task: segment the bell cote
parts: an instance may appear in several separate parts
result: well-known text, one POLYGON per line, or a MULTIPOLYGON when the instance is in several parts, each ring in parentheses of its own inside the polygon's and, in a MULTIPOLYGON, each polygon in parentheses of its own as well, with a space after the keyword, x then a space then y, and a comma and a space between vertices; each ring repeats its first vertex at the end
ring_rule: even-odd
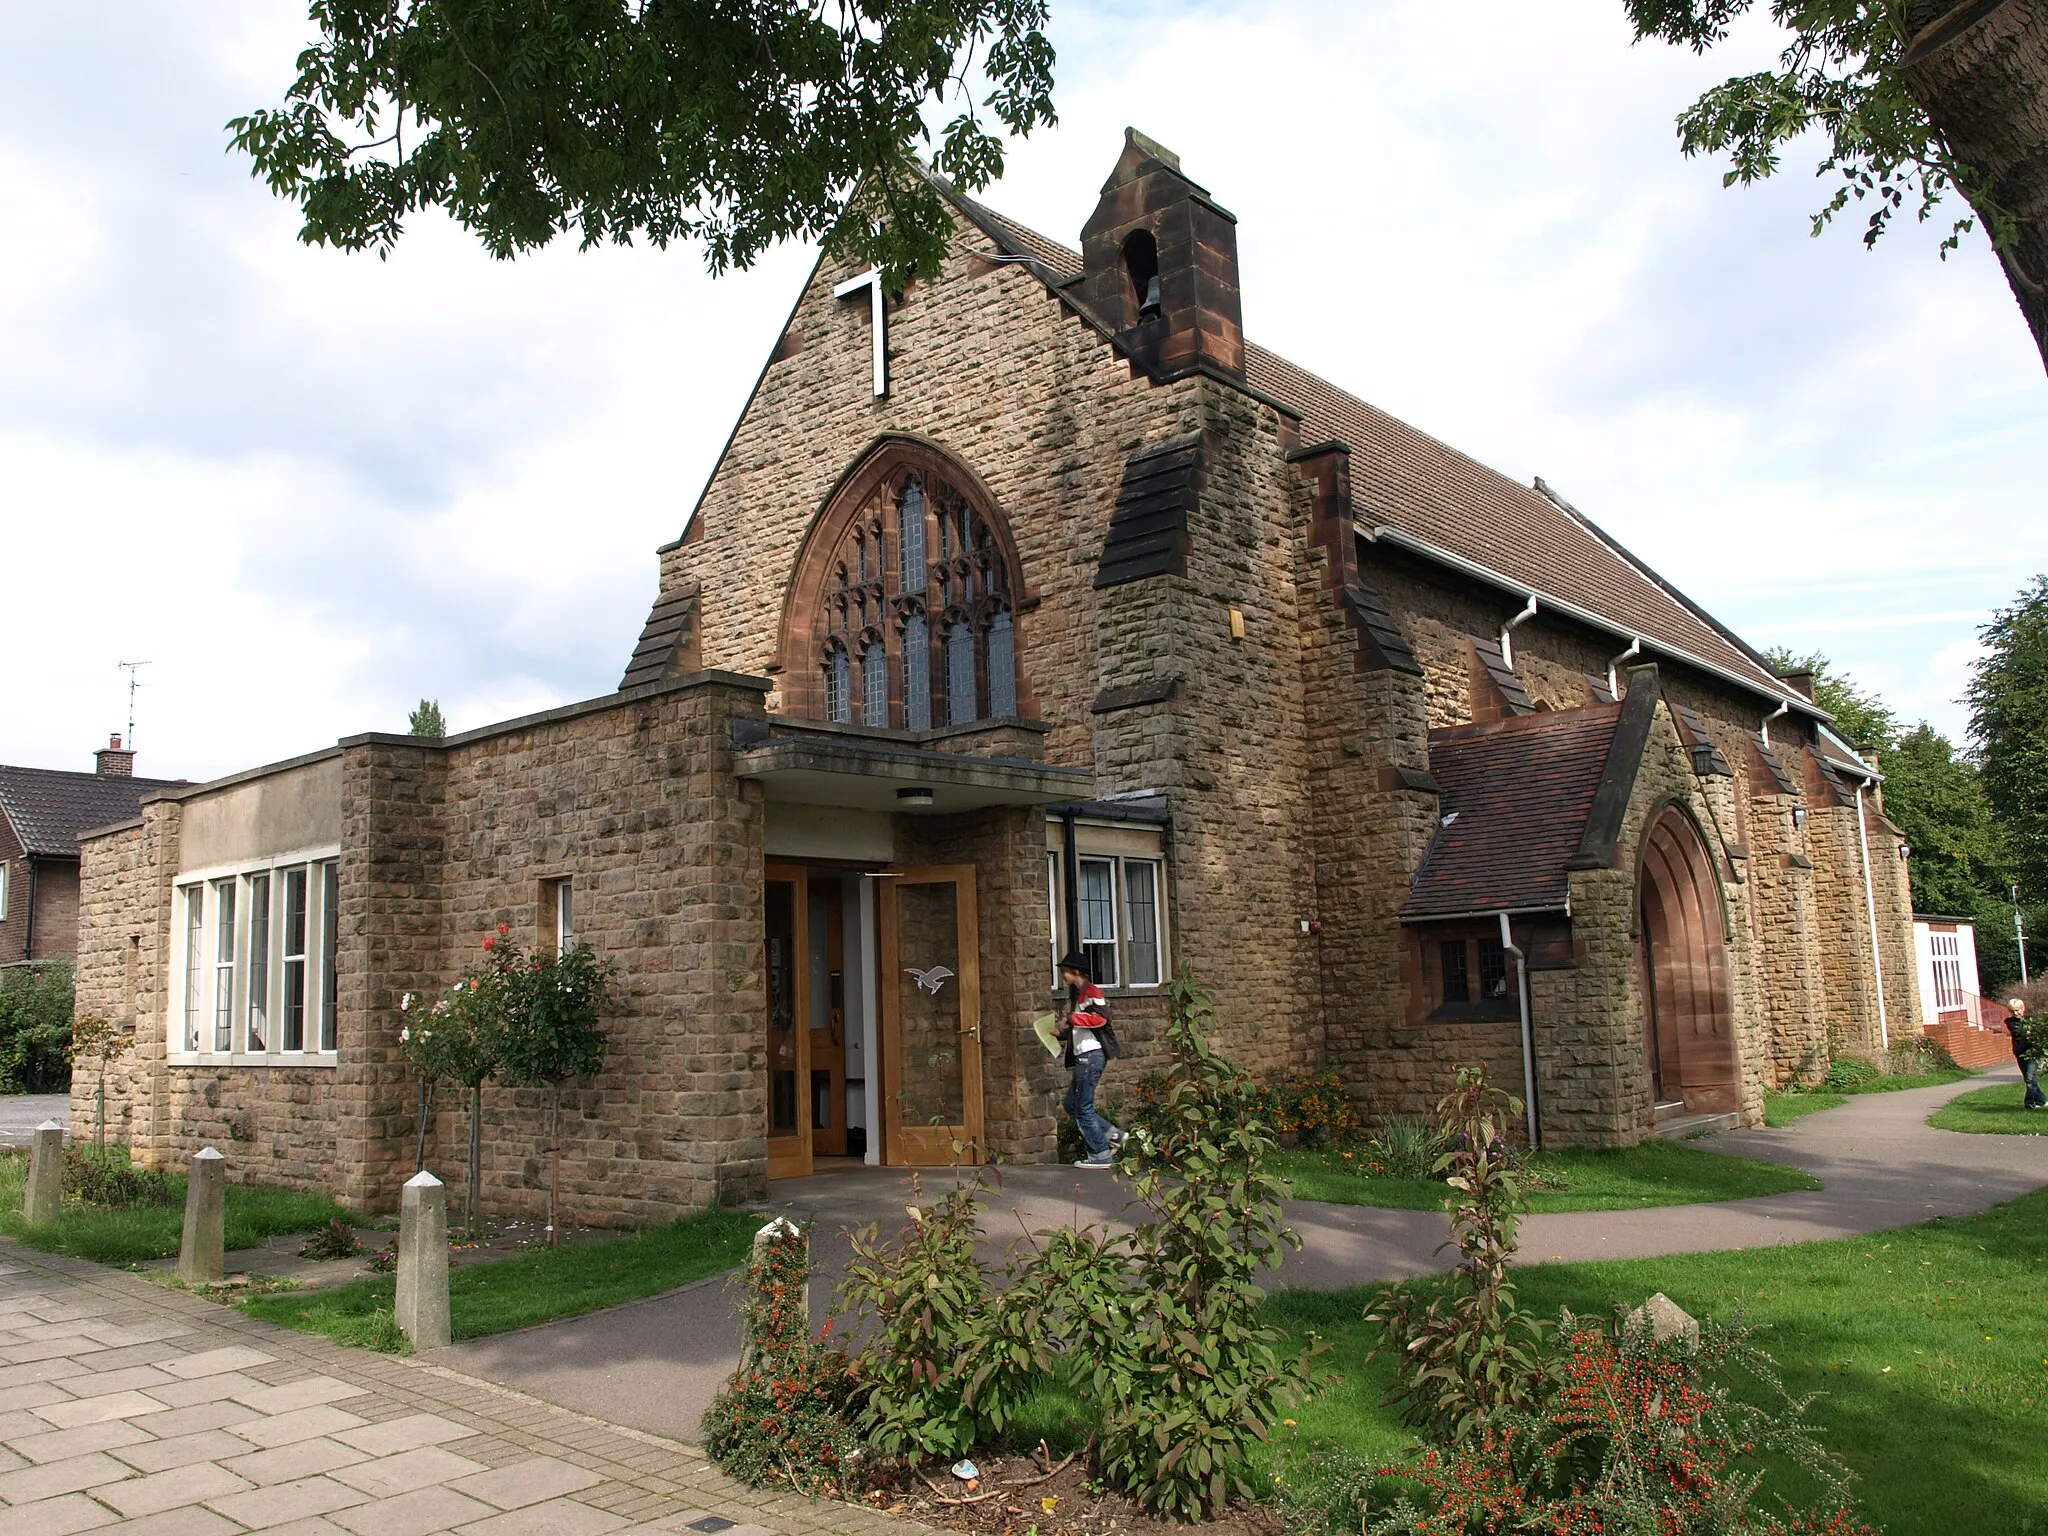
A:
POLYGON ((1174 378, 1204 368, 1242 378, 1244 361, 1235 218, 1181 171, 1179 156, 1132 128, 1127 130, 1125 146, 1082 233, 1083 272, 1076 293, 1086 310, 1113 332, 1120 347, 1156 381, 1174 378))

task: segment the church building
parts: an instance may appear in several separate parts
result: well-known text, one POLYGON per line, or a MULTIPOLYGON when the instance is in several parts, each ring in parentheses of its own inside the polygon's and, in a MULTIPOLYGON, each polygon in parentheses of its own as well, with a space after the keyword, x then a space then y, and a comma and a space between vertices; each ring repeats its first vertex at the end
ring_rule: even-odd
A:
MULTIPOLYGON (((1185 968, 1214 995, 1222 1050, 1268 1081, 1333 1070, 1367 1120, 1425 1113, 1464 1063, 1527 1100, 1526 1136, 1547 1145, 1624 1145, 1675 1126, 1760 1121, 1762 1092, 1917 1028, 1905 850, 1870 760, 1832 730, 1806 675, 1778 675, 1763 657, 1542 484, 1517 484, 1244 339, 1234 218, 1161 145, 1130 131, 1074 251, 961 196, 944 271, 901 292, 829 258, 810 277, 698 504, 659 553, 659 591, 614 693, 437 740, 368 732, 304 757, 146 796, 141 816, 83 837, 78 1007, 133 1027, 108 1114, 141 1161, 168 1165, 216 1143, 239 1173, 387 1210, 412 1167, 415 1095, 397 1051, 401 996, 446 986, 500 922, 528 946, 589 942, 623 980, 604 1070, 565 1095, 561 1192, 571 1220, 631 1225, 764 1194, 768 1181, 856 1160, 890 1165, 1054 1159, 1063 1075, 1030 1030, 1058 1001, 1055 957, 1079 947, 1107 992, 1126 1053, 1104 1084, 1112 1102, 1159 1060, 1168 981, 1185 968)), ((548 1132, 531 1093, 486 1088, 486 1205, 509 1215, 544 1209, 548 1132)), ((467 1176, 458 1110, 429 1139, 429 1165, 452 1184, 467 1176)))

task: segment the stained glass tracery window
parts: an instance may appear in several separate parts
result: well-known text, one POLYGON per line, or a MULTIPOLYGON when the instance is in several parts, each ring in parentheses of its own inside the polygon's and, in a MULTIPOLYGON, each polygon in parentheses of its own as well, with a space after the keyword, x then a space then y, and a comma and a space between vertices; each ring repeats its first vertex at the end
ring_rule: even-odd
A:
POLYGON ((810 705, 830 721, 919 731, 1018 714, 1017 642, 1009 563, 997 529, 946 478, 903 471, 884 482, 843 529, 837 549, 824 551, 813 635, 819 692, 810 705))

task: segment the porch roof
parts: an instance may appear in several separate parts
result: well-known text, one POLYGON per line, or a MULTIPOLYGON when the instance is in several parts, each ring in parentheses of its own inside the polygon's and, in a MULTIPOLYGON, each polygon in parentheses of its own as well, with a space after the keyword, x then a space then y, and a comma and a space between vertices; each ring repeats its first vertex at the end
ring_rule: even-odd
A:
POLYGON ((735 774, 763 782, 768 800, 892 812, 945 814, 996 806, 1043 806, 1070 803, 1091 798, 1095 779, 1088 770, 1050 766, 1018 758, 988 757, 916 748, 882 740, 776 732, 757 744, 735 748, 735 774), (900 791, 929 791, 929 804, 909 804, 900 791))

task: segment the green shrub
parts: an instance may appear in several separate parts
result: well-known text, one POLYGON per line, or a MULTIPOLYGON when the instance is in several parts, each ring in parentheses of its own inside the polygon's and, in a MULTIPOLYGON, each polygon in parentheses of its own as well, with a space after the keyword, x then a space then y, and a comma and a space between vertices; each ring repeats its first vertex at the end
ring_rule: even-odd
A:
POLYGON ((356 1237, 352 1224, 340 1217, 334 1217, 322 1228, 307 1238, 299 1250, 301 1257, 316 1259, 341 1259, 353 1257, 362 1252, 362 1246, 356 1237))
POLYGON ((1439 1177, 1438 1161, 1444 1150, 1443 1136, 1420 1117, 1388 1116, 1367 1146, 1367 1163, 1371 1176, 1404 1179, 1424 1179, 1439 1177))
POLYGON ((1914 1033, 1893 1040, 1887 1053, 1885 1069, 1889 1075, 1915 1076, 1931 1073, 1960 1071, 1960 1065, 1937 1039, 1914 1033))
POLYGON ((126 1147, 117 1146, 102 1150, 75 1144, 66 1145, 62 1177, 65 1191, 83 1205, 101 1210, 144 1210, 174 1205, 177 1195, 170 1176, 163 1171, 132 1165, 126 1147))
POLYGON ((8 967, 0 972, 0 1093, 54 1093, 68 1091, 71 1079, 69 1055, 74 988, 72 967, 68 962, 54 961, 42 964, 8 967))
POLYGON ((1452 1238, 1462 1258, 1445 1282, 1429 1287, 1392 1287, 1378 1294, 1365 1317, 1380 1327, 1384 1347, 1401 1365, 1385 1401, 1400 1409, 1404 1424, 1444 1442, 1462 1439, 1506 1410, 1531 1405, 1543 1390, 1545 1371, 1541 1325, 1519 1308, 1509 1262, 1517 1248, 1516 1225, 1527 1203, 1505 1133, 1522 1107, 1515 1098, 1487 1086, 1480 1069, 1460 1067, 1455 1086, 1438 1104, 1439 1136, 1445 1148, 1433 1166, 1454 1193, 1450 1210, 1452 1238))
POLYGON ((1875 1081, 1884 1074, 1876 1064, 1855 1057, 1840 1056, 1833 1060, 1821 1085, 1822 1090, 1838 1092, 1851 1091, 1875 1081))

